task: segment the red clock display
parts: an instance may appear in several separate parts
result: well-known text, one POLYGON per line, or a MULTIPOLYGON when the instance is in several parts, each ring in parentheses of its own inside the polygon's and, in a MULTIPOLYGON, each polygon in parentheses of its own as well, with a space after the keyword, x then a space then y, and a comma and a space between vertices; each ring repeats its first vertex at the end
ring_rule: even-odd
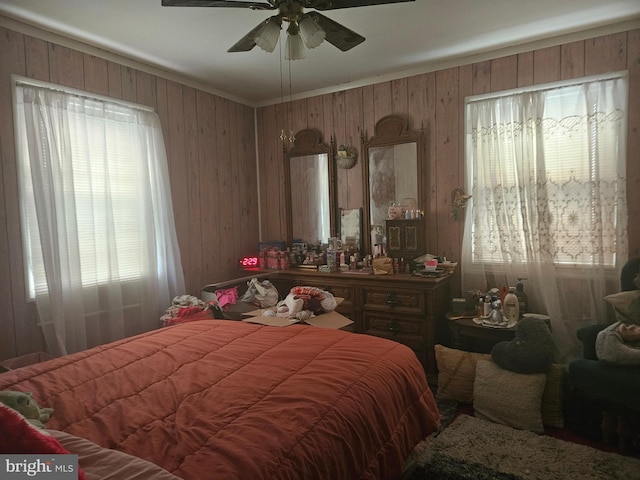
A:
POLYGON ((259 261, 257 256, 245 256, 247 257, 243 257, 240 261, 240 265, 244 268, 257 268, 259 265, 259 261))

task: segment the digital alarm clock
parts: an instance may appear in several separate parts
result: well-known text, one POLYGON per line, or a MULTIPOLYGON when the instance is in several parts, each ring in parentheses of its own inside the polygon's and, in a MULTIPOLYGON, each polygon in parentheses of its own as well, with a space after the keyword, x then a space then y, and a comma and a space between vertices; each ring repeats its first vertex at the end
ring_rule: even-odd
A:
POLYGON ((259 267, 259 260, 257 256, 246 256, 240 259, 240 266, 245 269, 255 269, 259 267))

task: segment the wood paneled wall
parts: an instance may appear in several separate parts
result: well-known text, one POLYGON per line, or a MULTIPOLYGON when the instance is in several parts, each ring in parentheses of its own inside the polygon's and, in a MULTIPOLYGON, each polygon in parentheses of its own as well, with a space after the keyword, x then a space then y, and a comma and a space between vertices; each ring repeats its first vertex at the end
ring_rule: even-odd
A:
POLYGON ((237 276, 237 261, 241 256, 255 252, 258 240, 258 224, 256 167, 254 109, 205 92, 110 61, 0 27, 0 183, 2 191, 0 195, 0 301, 4 311, 0 318, 0 360, 44 349, 33 304, 26 302, 25 292, 13 126, 11 74, 15 74, 150 106, 156 109, 161 120, 169 164, 174 211, 184 273, 188 294, 198 295, 203 285, 237 276))
MULTIPOLYGON (((463 186, 464 170, 463 108, 465 96, 592 74, 629 69, 628 199, 630 255, 640 255, 640 30, 635 30, 571 43, 257 109, 256 127, 252 108, 131 67, 0 27, 0 228, 0 303, 5 308, 0 319, 0 360, 43 349, 34 306, 25 300, 25 294, 12 111, 11 74, 17 74, 155 107, 161 119, 169 163, 175 217, 188 293, 196 295, 204 284, 234 277, 238 257, 254 252, 260 235, 263 240, 285 239, 285 204, 283 186, 283 153, 279 129, 298 131, 304 128, 317 128, 324 134, 327 144, 333 135, 337 144, 351 144, 359 149, 359 161, 352 170, 338 170, 338 203, 341 208, 363 207, 361 137, 372 135, 376 120, 390 113, 407 115, 412 129, 424 128, 427 141, 426 169, 429 201, 427 238, 429 251, 457 260, 460 256, 463 223, 451 219, 450 198, 452 189, 463 186)), ((454 294, 459 290, 454 278, 454 294)))
MULTIPOLYGON (((427 238, 428 252, 456 260, 460 259, 463 230, 462 222, 451 219, 451 191, 464 185, 464 101, 467 96, 614 71, 629 70, 629 117, 627 151, 627 187, 629 218, 628 224, 630 256, 640 255, 640 29, 625 32, 588 39, 400 79, 257 109, 257 123, 263 239, 275 240, 285 238, 284 209, 282 147, 279 137, 280 129, 297 131, 304 128, 318 128, 327 142, 334 136, 337 144, 351 144, 359 149, 359 161, 351 170, 337 169, 337 192, 339 207, 346 208, 364 207, 363 194, 363 153, 360 142, 361 135, 372 136, 376 120, 389 113, 408 116, 411 129, 425 128, 427 143, 427 178, 422 180, 428 185, 427 238)), ((459 270, 453 282, 453 294, 460 294, 459 270)))

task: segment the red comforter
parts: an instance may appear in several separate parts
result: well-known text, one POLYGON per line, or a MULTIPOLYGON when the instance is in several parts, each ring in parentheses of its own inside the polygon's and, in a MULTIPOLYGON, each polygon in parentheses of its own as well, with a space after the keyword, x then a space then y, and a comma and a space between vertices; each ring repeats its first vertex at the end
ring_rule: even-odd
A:
POLYGON ((0 389, 30 391, 41 406, 53 407, 54 413, 46 428, 64 431, 154 462, 183 479, 314 479, 399 478, 403 462, 416 443, 438 427, 438 411, 421 366, 412 351, 401 344, 370 336, 306 326, 270 327, 224 320, 206 320, 165 328, 72 355, 0 375, 0 389))

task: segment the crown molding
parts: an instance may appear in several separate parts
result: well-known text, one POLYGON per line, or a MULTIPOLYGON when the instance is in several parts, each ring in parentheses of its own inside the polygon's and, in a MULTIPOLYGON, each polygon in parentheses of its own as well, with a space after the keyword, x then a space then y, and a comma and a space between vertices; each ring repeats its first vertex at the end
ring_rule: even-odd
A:
POLYGON ((469 55, 456 55, 423 63, 415 68, 402 70, 365 78, 325 88, 298 93, 283 101, 281 97, 255 102, 215 89, 208 85, 178 72, 169 71, 144 62, 105 50, 97 46, 50 31, 0 14, 0 26, 27 35, 60 45, 160 77, 172 81, 251 107, 256 108, 333 93, 413 76, 485 61, 530 51, 627 31, 640 28, 640 17, 629 20, 577 31, 555 36, 539 38, 532 41, 509 45, 501 48, 491 48, 469 55))
MULTIPOLYGON (((500 48, 491 48, 469 55, 452 56, 445 58, 424 63, 414 68, 357 80, 339 85, 292 95, 291 100, 297 100, 352 89, 423 74, 495 59, 503 57, 588 39, 632 30, 640 28, 640 18, 625 21, 550 37, 543 37, 535 40, 507 46, 500 48)), ((258 103, 254 106, 261 107, 281 103, 280 98, 275 98, 258 103)))
POLYGON ((41 28, 0 14, 0 26, 30 36, 75 50, 153 75, 191 87, 251 107, 256 107, 249 100, 221 91, 178 72, 169 71, 144 62, 111 52, 100 47, 41 28))

